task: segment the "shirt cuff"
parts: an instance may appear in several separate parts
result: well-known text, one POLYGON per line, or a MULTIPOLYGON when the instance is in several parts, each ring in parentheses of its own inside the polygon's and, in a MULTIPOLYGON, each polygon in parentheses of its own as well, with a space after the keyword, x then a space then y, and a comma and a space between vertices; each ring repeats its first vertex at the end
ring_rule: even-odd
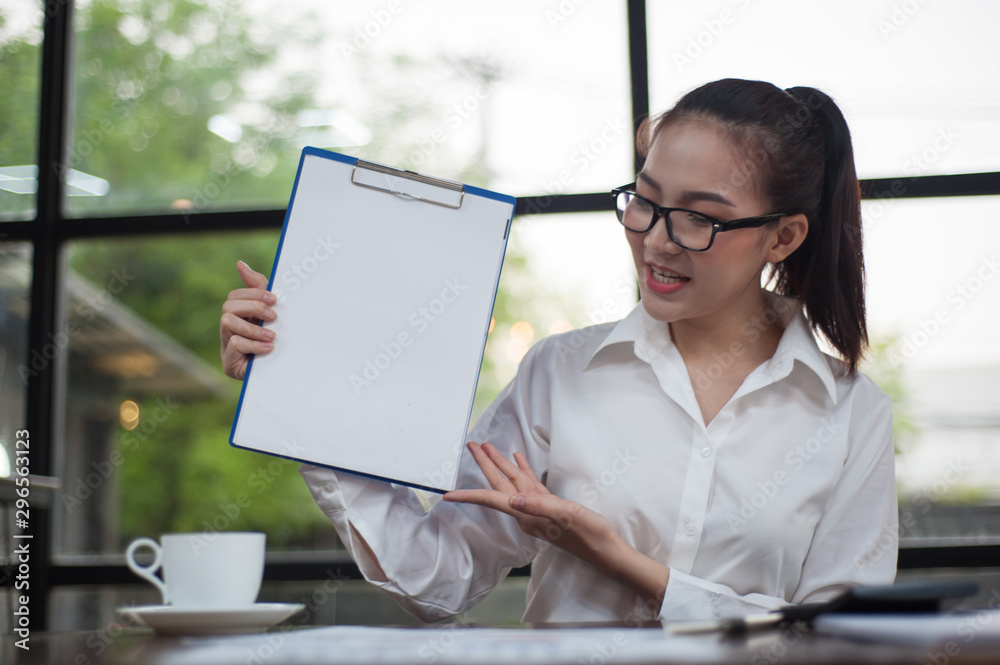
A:
POLYGON ((788 605, 788 601, 781 598, 759 594, 739 595, 726 586, 709 582, 678 570, 671 568, 659 616, 660 622, 700 620, 714 620, 770 611, 788 605))

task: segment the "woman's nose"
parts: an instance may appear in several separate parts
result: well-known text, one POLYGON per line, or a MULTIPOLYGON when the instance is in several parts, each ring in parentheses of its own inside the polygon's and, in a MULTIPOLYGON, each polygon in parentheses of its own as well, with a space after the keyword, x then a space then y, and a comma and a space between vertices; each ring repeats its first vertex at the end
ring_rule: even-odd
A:
POLYGON ((648 249, 659 252, 671 254, 679 254, 684 249, 672 241, 669 234, 665 217, 660 216, 657 220, 652 229, 646 233, 644 240, 644 244, 648 249))

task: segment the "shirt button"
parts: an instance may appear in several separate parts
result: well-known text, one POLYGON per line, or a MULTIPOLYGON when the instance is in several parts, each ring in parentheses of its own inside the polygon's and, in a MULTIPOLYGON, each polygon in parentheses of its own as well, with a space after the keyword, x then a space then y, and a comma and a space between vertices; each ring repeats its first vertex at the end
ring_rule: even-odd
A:
POLYGON ((709 458, 711 455, 712 450, 708 447, 704 447, 701 452, 702 456, 705 458, 709 458))
POLYGON ((685 534, 688 536, 693 536, 697 530, 692 522, 688 522, 685 527, 685 534))

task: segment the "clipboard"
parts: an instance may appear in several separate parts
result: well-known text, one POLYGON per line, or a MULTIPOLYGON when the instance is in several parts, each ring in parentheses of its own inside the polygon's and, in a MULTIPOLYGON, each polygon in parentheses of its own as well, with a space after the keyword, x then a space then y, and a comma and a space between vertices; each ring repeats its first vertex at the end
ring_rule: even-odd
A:
POLYGON ((373 163, 307 146, 302 153, 268 287, 278 296, 277 320, 263 324, 277 333, 273 352, 249 360, 230 439, 234 446, 437 492, 453 490, 465 441, 515 203, 514 197, 373 163))

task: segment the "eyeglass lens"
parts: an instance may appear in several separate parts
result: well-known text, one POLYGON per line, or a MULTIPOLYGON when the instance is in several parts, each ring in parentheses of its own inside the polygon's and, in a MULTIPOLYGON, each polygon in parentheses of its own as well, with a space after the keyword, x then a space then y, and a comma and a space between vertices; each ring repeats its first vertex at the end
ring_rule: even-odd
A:
MULTIPOLYGON (((700 250, 710 247, 713 231, 713 220, 697 213, 675 209, 669 215, 668 230, 673 242, 689 249, 700 250)), ((657 211, 650 203, 629 192, 620 192, 617 197, 617 215, 624 227, 637 232, 644 232, 652 229, 657 211)))

